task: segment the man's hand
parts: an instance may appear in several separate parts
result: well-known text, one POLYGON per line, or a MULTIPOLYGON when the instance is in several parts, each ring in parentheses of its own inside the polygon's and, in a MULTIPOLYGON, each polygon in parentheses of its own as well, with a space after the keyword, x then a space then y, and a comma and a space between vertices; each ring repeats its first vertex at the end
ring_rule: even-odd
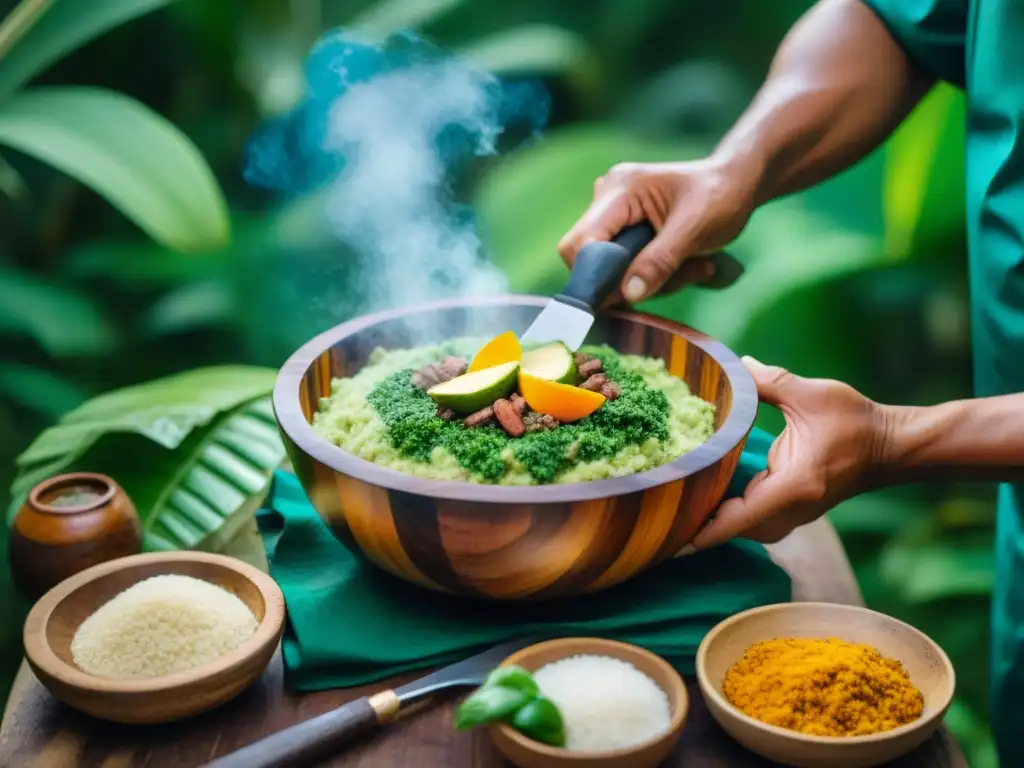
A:
POLYGON ((627 226, 648 220, 659 233, 637 257, 625 275, 618 295, 614 296, 612 304, 624 297, 628 302, 636 302, 663 290, 674 290, 686 283, 699 282, 710 277, 707 263, 700 260, 687 261, 688 257, 716 250, 731 242, 745 227, 754 207, 753 187, 757 180, 736 170, 726 170, 711 159, 684 163, 618 164, 595 182, 593 203, 558 245, 559 254, 571 266, 579 250, 588 242, 610 240, 627 226))
POLYGON ((842 501, 868 488, 879 465, 886 455, 891 417, 888 410, 839 381, 799 378, 781 368, 765 366, 750 358, 743 359, 755 380, 761 401, 781 409, 787 425, 769 450, 766 470, 754 477, 742 497, 727 500, 719 509, 713 522, 698 534, 693 543, 698 548, 714 547, 736 536, 768 543, 778 542, 795 528, 814 520, 842 501))
POLYGON ((918 70, 878 16, 862 0, 819 0, 791 30, 775 57, 766 80, 748 109, 706 159, 691 162, 617 165, 596 181, 592 205, 558 245, 562 258, 571 265, 579 249, 589 241, 610 239, 625 227, 647 218, 658 232, 657 238, 639 255, 610 304, 625 299, 631 303, 708 277, 706 263, 688 257, 723 248, 742 231, 755 206, 809 187, 853 165, 882 143, 934 83, 934 77, 918 70))

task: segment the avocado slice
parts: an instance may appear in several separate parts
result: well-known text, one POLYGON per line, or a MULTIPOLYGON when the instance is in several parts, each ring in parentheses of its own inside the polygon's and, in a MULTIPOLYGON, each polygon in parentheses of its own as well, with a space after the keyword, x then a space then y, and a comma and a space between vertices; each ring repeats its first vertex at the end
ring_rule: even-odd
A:
POLYGON ((578 377, 574 355, 565 345, 559 342, 555 342, 523 353, 521 363, 523 372, 538 378, 565 384, 576 385, 578 377))
POLYGON ((460 416, 469 415, 494 403, 497 399, 506 397, 514 390, 518 380, 519 362, 509 362, 503 364, 468 373, 434 386, 427 390, 427 394, 439 405, 450 409, 460 416))

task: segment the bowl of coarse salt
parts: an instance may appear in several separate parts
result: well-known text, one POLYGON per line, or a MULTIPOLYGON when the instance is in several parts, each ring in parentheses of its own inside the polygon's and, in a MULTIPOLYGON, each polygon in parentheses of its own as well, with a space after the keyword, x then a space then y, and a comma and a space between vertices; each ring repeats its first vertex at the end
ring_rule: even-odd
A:
POLYGON ((556 747, 536 741, 502 722, 487 726, 493 742, 509 761, 520 768, 654 768, 665 760, 677 744, 688 714, 689 702, 684 680, 667 661, 642 647, 610 640, 584 637, 556 639, 532 645, 508 657, 500 666, 520 666, 531 673, 542 695, 556 704, 564 725, 565 747, 556 747))
POLYGON ((67 705, 98 718, 123 723, 148 724, 169 722, 205 712, 235 697, 260 677, 274 654, 283 631, 285 614, 284 595, 272 577, 237 559, 198 551, 134 555, 97 565, 63 581, 40 598, 26 618, 23 637, 27 661, 43 686, 67 705))

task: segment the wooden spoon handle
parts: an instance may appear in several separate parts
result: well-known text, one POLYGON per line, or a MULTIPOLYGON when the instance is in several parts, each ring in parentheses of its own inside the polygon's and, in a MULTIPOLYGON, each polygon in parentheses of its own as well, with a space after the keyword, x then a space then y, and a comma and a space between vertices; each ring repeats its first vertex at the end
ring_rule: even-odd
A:
POLYGON ((207 764, 206 768, 296 768, 309 765, 349 745, 358 738, 387 722, 397 713, 399 701, 395 693, 389 690, 370 697, 363 697, 348 703, 339 708, 273 734, 261 740, 207 764))

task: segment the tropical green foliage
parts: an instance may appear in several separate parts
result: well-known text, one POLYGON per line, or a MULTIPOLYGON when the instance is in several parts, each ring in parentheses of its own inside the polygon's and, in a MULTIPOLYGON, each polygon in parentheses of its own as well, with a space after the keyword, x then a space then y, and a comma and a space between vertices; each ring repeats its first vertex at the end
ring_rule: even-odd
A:
MULTIPOLYGON (((0 25, 0 488, 12 485, 22 493, 34 475, 64 467, 118 468, 146 513, 148 546, 221 546, 222 520, 245 521, 247 503, 279 453, 264 402, 271 373, 237 366, 275 367, 304 340, 341 319, 347 266, 322 226, 321 202, 313 197, 281 208, 241 181, 243 142, 258 120, 289 108, 303 91, 302 57, 324 28, 343 23, 374 37, 408 25, 498 71, 542 75, 553 94, 553 123, 541 142, 477 169, 458 186, 476 206, 484 240, 516 291, 550 292, 564 276, 554 245, 589 200, 593 179, 617 161, 691 158, 706 152, 751 97, 781 36, 811 0, 701 3, 696 0, 607 0, 601 3, 536 0, 497 4, 483 0, 36 0, 26 0, 12 36, 0 25), (174 439, 108 418, 136 397, 180 414, 174 439), (194 376, 225 376, 224 398, 198 409, 199 381, 172 374, 208 367, 194 376), (201 510, 189 506, 189 493, 224 473, 236 479, 201 510), (125 444, 140 457, 137 473, 112 462, 125 444)), ((817 190, 771 204, 758 213, 733 249, 749 271, 728 293, 692 290, 644 307, 700 327, 742 352, 806 375, 842 377, 878 400, 924 404, 969 394, 962 140, 963 99, 950 88, 935 90, 887 145, 856 168, 817 190)), ((987 723, 987 610, 992 578, 992 494, 975 488, 935 485, 873 494, 846 503, 833 513, 870 605, 919 625, 943 645, 957 663, 960 697, 948 717, 975 768, 994 766, 987 723)), ((0 594, 0 653, 8 669, 17 659, 18 607, 0 594)), ((761 425, 777 430, 781 418, 766 407, 761 425)))
POLYGON ((144 550, 214 549, 233 537, 266 490, 273 470, 280 466, 285 456, 268 397, 277 373, 272 369, 240 367, 204 368, 104 394, 71 411, 32 442, 16 461, 18 473, 11 487, 12 500, 7 517, 10 522, 32 487, 46 477, 69 471, 85 470, 102 472, 116 478, 140 510, 144 550))
POLYGON ((76 86, 60 88, 23 88, 24 83, 64 55, 85 44, 111 28, 165 4, 168 0, 97 0, 91 3, 77 3, 66 0, 23 0, 0 25, 0 144, 40 159, 92 187, 160 243, 183 250, 223 243, 228 238, 226 204, 214 178, 193 144, 168 121, 133 99, 101 89, 76 86))

